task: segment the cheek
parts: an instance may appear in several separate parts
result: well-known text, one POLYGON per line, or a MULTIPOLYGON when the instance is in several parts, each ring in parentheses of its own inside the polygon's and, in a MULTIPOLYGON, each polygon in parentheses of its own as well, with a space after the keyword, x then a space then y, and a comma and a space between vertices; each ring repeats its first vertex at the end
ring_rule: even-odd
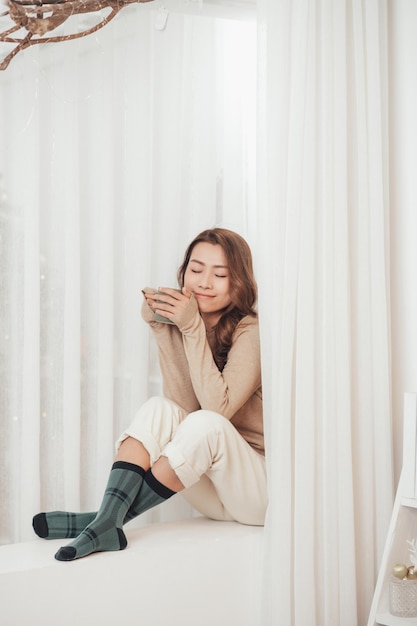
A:
POLYGON ((223 297, 228 299, 231 300, 231 296, 229 284, 225 284, 227 285, 222 285, 222 293, 223 297))
POLYGON ((194 284, 193 279, 193 275, 187 272, 186 272, 184 276, 184 285, 187 289, 194 284))

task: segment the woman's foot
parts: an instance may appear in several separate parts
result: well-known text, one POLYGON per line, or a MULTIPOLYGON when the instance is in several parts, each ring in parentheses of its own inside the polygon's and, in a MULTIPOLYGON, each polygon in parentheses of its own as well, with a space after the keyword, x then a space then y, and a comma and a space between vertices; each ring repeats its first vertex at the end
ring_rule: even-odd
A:
POLYGON ((124 550, 127 545, 126 536, 121 528, 117 528, 109 524, 108 520, 99 520, 91 524, 81 532, 77 539, 66 546, 59 549, 55 556, 56 559, 62 561, 69 561, 84 557, 95 552, 124 550))
POLYGON ((126 515, 141 488, 146 471, 140 466, 124 461, 116 461, 113 465, 111 470, 101 506, 95 518, 79 535, 74 541, 58 550, 55 557, 59 561, 69 561, 83 557, 95 552, 121 550, 126 547, 127 541, 122 528, 126 515))
POLYGON ((97 512, 76 513, 63 511, 51 511, 53 512, 39 513, 33 517, 32 525, 35 533, 41 538, 48 539, 68 539, 75 538, 97 517, 97 512))

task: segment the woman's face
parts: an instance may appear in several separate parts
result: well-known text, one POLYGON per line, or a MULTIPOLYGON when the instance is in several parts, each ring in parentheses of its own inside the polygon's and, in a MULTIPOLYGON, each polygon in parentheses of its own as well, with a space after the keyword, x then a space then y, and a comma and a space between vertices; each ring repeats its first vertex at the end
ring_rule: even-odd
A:
POLYGON ((203 242, 198 242, 193 249, 184 276, 184 287, 193 293, 197 301, 200 312, 207 326, 208 321, 211 327, 216 324, 223 310, 231 303, 229 270, 224 250, 220 245, 203 242))

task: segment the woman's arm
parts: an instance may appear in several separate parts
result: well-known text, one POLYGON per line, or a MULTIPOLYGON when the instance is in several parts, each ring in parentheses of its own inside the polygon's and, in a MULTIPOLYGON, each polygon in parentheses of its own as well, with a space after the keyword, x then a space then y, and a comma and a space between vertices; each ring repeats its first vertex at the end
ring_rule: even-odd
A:
POLYGON ((157 344, 159 363, 161 371, 163 383, 163 392, 165 396, 173 401, 180 406, 187 412, 191 412, 201 408, 194 392, 189 373, 188 361, 185 355, 181 334, 177 326, 154 321, 154 312, 147 303, 145 296, 142 306, 142 317, 150 326, 157 344))
POLYGON ((230 419, 249 399, 261 385, 260 345, 258 323, 256 318, 246 317, 236 327, 224 372, 219 371, 213 357, 207 338, 204 324, 200 316, 196 316, 181 324, 180 329, 183 336, 183 344, 188 363, 192 385, 197 398, 202 408, 215 411, 230 419))

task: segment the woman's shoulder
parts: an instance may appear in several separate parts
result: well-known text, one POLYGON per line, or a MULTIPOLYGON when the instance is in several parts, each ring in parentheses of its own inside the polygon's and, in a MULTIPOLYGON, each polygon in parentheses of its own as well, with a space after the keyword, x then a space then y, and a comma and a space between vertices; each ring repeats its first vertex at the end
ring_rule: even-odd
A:
POLYGON ((247 315, 242 318, 238 323, 237 326, 244 325, 253 326, 257 326, 259 325, 258 320, 258 316, 256 312, 252 315, 247 315))
POLYGON ((257 315, 246 315, 239 321, 235 328, 234 334, 242 332, 242 331, 258 333, 259 331, 259 323, 257 315))
POLYGON ((255 316, 247 315, 241 319, 235 328, 232 338, 232 343, 231 350, 236 355, 240 355, 240 358, 246 359, 249 354, 255 364, 255 356, 259 353, 260 345, 260 338, 258 318, 255 316))

